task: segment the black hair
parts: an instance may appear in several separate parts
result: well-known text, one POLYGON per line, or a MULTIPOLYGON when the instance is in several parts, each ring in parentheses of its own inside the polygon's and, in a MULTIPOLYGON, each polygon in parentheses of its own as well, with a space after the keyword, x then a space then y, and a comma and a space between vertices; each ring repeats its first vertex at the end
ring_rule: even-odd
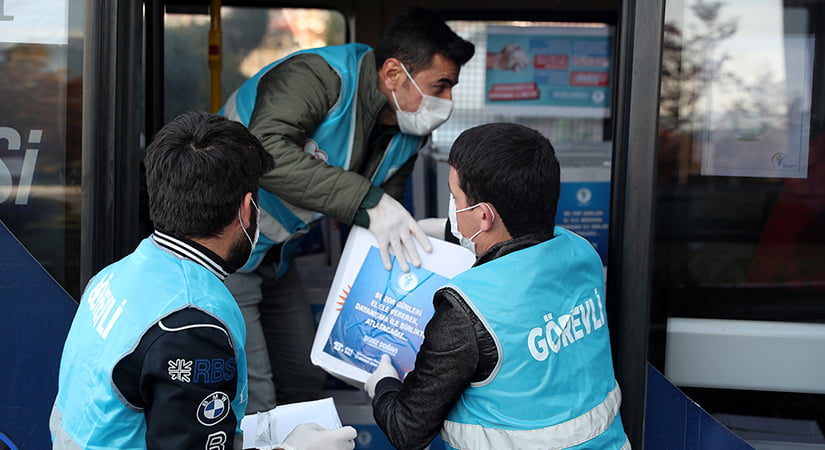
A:
POLYGON ((474 127, 461 133, 452 146, 448 162, 457 172, 459 187, 467 197, 468 206, 484 201, 494 205, 510 235, 516 237, 535 232, 550 230, 554 227, 560 187, 560 167, 553 147, 549 140, 536 130, 514 123, 491 123, 474 127))
POLYGON ((445 22, 442 17, 432 11, 421 8, 412 8, 397 18, 379 39, 374 49, 377 68, 380 69, 388 58, 394 57, 402 61, 411 75, 429 67, 435 54, 439 54, 461 67, 472 58, 475 50, 472 43, 458 36, 445 22))
POLYGON ((213 237, 219 235, 225 227, 237 218, 242 199, 246 193, 251 192, 256 200, 259 178, 274 167, 273 157, 265 151, 261 143, 244 125, 221 116, 195 111, 179 115, 160 130, 146 150, 144 158, 150 217, 156 228, 175 235, 190 237, 213 237))

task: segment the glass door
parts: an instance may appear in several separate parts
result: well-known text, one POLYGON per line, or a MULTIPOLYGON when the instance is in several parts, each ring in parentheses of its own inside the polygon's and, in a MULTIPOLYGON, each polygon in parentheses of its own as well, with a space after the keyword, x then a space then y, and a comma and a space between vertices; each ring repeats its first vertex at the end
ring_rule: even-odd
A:
POLYGON ((687 0, 666 3, 659 126, 652 298, 651 361, 700 405, 750 442, 774 441, 825 443, 821 430, 825 421, 825 301, 825 71, 825 1, 798 2, 775 0, 714 2, 687 0))

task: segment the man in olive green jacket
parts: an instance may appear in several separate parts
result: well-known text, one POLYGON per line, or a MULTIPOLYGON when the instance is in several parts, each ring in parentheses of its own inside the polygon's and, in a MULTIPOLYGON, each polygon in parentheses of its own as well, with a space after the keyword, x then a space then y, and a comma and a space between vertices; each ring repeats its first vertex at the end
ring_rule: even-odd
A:
POLYGON ((391 269, 391 250, 403 270, 409 270, 407 261, 420 266, 415 240, 426 251, 432 250, 428 238, 401 203, 406 182, 412 170, 416 155, 432 131, 448 119, 452 108, 452 87, 457 83, 460 69, 474 54, 474 46, 455 34, 439 17, 428 11, 415 9, 398 18, 374 49, 360 43, 301 51, 270 64, 240 87, 228 100, 222 113, 247 125, 275 158, 276 168, 260 178, 260 237, 246 266, 225 282, 242 308, 247 327, 247 346, 250 402, 246 412, 265 411, 279 404, 315 399, 320 393, 326 376, 309 361, 314 328, 300 278, 292 263, 292 251, 312 222, 323 216, 368 228, 377 238, 385 268, 391 269))

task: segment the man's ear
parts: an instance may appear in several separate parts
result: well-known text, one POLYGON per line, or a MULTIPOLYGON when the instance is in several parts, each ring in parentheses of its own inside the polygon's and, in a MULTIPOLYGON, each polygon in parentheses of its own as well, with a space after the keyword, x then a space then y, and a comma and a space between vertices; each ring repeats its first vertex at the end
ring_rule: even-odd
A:
POLYGON ((488 231, 494 227, 496 220, 500 221, 498 212, 492 204, 487 202, 483 202, 479 207, 483 210, 480 227, 484 232, 488 231))
POLYGON ((391 57, 385 60, 379 72, 379 76, 387 89, 391 91, 399 89, 406 78, 406 76, 402 69, 400 60, 391 57))
POLYGON ((243 223, 243 221, 249 221, 251 211, 254 207, 252 204, 253 198, 251 192, 247 192, 244 196, 241 202, 240 209, 241 224, 244 228, 248 228, 252 223, 243 223))

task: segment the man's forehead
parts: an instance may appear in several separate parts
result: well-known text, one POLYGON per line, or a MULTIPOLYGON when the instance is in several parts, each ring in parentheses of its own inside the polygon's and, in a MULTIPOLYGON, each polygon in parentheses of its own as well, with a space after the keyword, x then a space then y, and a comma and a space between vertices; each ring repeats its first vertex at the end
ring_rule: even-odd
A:
POLYGON ((435 54, 427 67, 421 69, 418 74, 414 75, 417 77, 420 76, 432 82, 442 82, 450 84, 451 86, 457 84, 460 70, 459 66, 445 57, 439 54, 435 54))

